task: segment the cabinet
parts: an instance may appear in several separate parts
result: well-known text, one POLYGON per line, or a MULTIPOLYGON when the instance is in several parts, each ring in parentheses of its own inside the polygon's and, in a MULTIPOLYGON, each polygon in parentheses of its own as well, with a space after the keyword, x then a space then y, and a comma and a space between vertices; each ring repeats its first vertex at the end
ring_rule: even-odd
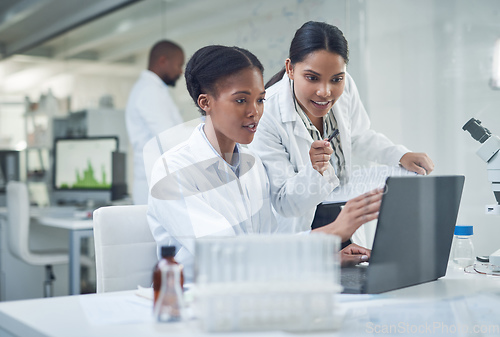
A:
POLYGON ((125 112, 121 110, 105 108, 88 109, 71 113, 64 117, 55 117, 53 120, 53 132, 53 138, 87 137, 106 136, 117 136, 119 140, 119 151, 127 153, 129 148, 127 132, 125 122, 125 112))

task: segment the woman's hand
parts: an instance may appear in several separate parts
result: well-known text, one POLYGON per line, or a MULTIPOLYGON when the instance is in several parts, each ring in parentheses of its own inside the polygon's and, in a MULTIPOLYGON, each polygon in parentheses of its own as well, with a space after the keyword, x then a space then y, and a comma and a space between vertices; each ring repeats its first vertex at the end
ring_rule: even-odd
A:
POLYGON ((341 250, 340 253, 341 266, 343 267, 352 266, 360 263, 369 261, 371 253, 371 250, 365 248, 355 244, 350 244, 350 245, 341 250))
POLYGON ((340 237, 342 242, 347 241, 358 228, 365 223, 377 219, 383 193, 384 189, 377 189, 372 191, 371 191, 350 200, 345 205, 335 221, 325 226, 314 229, 314 231, 337 235, 340 237))
POLYGON ((426 175, 432 172, 434 168, 434 164, 430 158, 426 153, 422 153, 408 152, 402 156, 400 160, 400 164, 406 169, 421 175, 426 175))
POLYGON ((318 171, 322 175, 327 170, 329 163, 330 158, 333 150, 329 141, 325 140, 317 140, 312 143, 311 148, 309 152, 311 162, 314 169, 318 171))

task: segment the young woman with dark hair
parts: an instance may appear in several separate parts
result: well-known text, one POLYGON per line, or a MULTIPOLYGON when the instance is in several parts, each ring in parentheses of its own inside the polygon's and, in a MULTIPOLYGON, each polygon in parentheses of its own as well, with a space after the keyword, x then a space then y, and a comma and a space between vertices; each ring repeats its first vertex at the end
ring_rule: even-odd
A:
POLYGON ((354 81, 346 71, 349 55, 348 44, 340 29, 327 23, 310 21, 304 24, 296 33, 291 43, 289 57, 285 61, 285 67, 268 82, 264 115, 259 125, 259 130, 249 147, 262 159, 270 181, 272 201, 277 205, 279 232, 297 232, 331 223, 340 212, 340 207, 318 206, 340 183, 346 182, 349 178, 353 153, 369 160, 388 165, 401 165, 407 169, 422 174, 430 173, 434 166, 430 158, 424 153, 413 153, 403 146, 393 144, 387 137, 370 129, 370 121, 361 101, 354 81), (336 136, 328 140, 332 134, 336 136))
MULTIPOLYGON (((277 228, 270 201, 270 186, 265 169, 259 158, 240 144, 248 144, 252 142, 264 109, 265 90, 263 80, 263 67, 256 57, 246 50, 237 47, 209 46, 197 51, 188 62, 185 72, 186 84, 191 97, 206 119, 205 123, 199 125, 188 140, 167 152, 156 163, 152 172, 148 214, 148 219, 152 233, 159 247, 163 245, 174 245, 179 249, 175 259, 184 265, 186 280, 191 280, 193 276, 194 239, 209 236, 231 236, 255 233, 275 233, 277 228)), ((348 238, 358 227, 368 220, 376 218, 380 207, 381 191, 377 191, 349 201, 345 208, 351 209, 351 217, 339 217, 336 222, 322 229, 326 233, 348 238)), ((354 245, 342 252, 342 262, 355 263, 368 259, 369 251, 354 245)))

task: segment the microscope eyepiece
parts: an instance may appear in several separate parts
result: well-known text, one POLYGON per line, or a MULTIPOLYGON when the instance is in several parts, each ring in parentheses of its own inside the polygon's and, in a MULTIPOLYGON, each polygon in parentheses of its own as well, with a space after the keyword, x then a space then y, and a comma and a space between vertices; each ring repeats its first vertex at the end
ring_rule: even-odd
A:
POLYGON ((484 143, 491 135, 491 132, 486 128, 481 125, 481 121, 474 118, 472 118, 461 128, 465 131, 468 131, 474 139, 480 142, 480 143, 484 143))

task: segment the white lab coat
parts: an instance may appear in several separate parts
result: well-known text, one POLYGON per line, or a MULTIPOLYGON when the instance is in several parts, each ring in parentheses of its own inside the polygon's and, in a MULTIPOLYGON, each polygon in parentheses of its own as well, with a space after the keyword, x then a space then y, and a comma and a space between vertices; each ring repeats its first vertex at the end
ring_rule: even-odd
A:
POLYGON ((168 86, 154 73, 148 70, 144 70, 132 89, 128 101, 126 109, 126 125, 129 139, 133 147, 134 157, 134 175, 133 198, 135 204, 147 204, 148 194, 148 187, 144 165, 143 156, 143 149, 145 144, 156 135, 167 129, 183 122, 182 118, 178 109, 170 94, 168 86))
POLYGON ((159 248, 163 245, 175 245, 177 249, 176 260, 184 265, 184 274, 187 281, 192 280, 195 239, 210 236, 231 236, 254 233, 274 233, 277 227, 270 200, 270 188, 266 172, 258 156, 254 156, 249 150, 238 145, 240 156, 240 173, 238 178, 229 166, 213 149, 202 133, 202 123, 195 130, 188 140, 162 155, 153 168, 151 180, 151 195, 149 199, 148 220, 153 235, 159 248))
MULTIPOLYGON (((296 232, 310 229, 316 208, 338 184, 332 183, 321 186, 320 174, 312 168, 309 152, 313 140, 295 109, 291 87, 286 73, 281 81, 267 89, 264 113, 253 141, 248 147, 259 155, 266 169, 271 185, 271 196, 277 212, 278 232, 296 232)), ((393 144, 387 137, 370 129, 370 121, 362 103, 356 86, 351 76, 346 74, 344 91, 340 98, 333 107, 339 130, 346 166, 346 175, 350 174, 352 167, 352 153, 372 161, 389 165, 398 165, 400 158, 409 150, 403 146, 393 144)))

